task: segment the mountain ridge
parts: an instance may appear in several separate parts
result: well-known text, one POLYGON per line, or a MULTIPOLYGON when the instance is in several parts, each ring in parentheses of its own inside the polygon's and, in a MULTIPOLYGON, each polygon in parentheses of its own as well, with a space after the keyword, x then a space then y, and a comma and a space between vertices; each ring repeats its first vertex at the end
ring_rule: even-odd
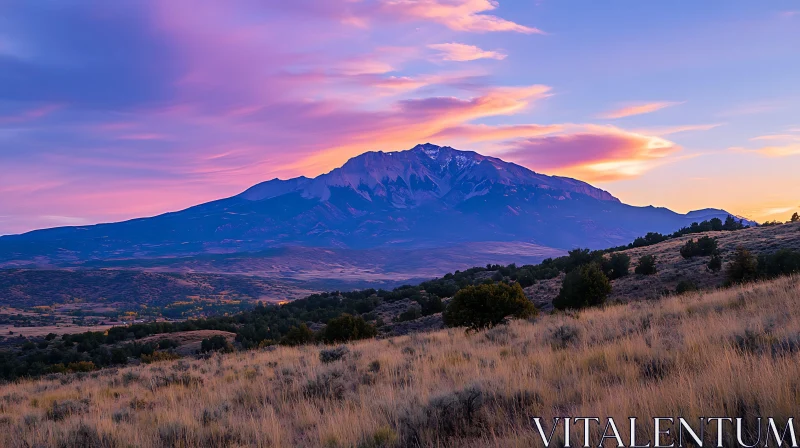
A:
POLYGON ((606 191, 576 179, 540 174, 526 168, 497 158, 428 143, 401 152, 368 152, 352 158, 340 167, 313 178, 274 179, 254 185, 238 195, 155 216, 114 223, 38 230, 20 235, 0 237, 0 266, 71 264, 109 260, 168 258, 207 254, 259 252, 271 248, 291 246, 385 251, 482 245, 489 249, 494 245, 518 242, 561 250, 579 247, 601 248, 625 244, 650 231, 667 233, 697 221, 729 215, 724 210, 705 209, 682 215, 665 208, 629 206, 606 191))

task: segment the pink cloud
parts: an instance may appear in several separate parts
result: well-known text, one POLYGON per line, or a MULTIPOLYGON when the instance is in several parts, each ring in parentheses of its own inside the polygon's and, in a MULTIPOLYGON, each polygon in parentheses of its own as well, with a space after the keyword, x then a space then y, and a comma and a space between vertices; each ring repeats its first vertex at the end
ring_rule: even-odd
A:
POLYGON ((476 46, 457 43, 443 43, 441 44, 432 44, 427 47, 439 51, 438 57, 446 61, 454 61, 463 62, 481 59, 491 59, 502 60, 506 58, 506 54, 496 51, 490 51, 484 50, 476 46))
POLYGON ((142 134, 127 134, 116 137, 121 140, 145 140, 143 141, 152 140, 163 140, 167 138, 164 134, 147 133, 142 134))
POLYGON ((504 157, 525 165, 535 170, 558 173, 589 181, 609 181, 637 177, 662 162, 668 157, 679 151, 680 147, 669 141, 656 137, 628 132, 617 128, 596 126, 586 126, 583 131, 574 133, 519 140, 510 144, 504 157))
POLYGON ((637 133, 660 136, 672 135, 678 133, 702 131, 707 131, 724 125, 721 123, 714 123, 712 124, 684 125, 648 128, 634 131, 637 133))
POLYGON ((600 114, 599 118, 611 119, 615 119, 644 114, 655 112, 662 109, 684 103, 681 102, 656 102, 631 104, 624 107, 600 114))
POLYGON ((378 5, 378 12, 390 17, 405 17, 410 19, 427 20, 439 23, 455 31, 485 32, 508 31, 529 34, 544 34, 544 32, 536 28, 526 26, 485 13, 496 9, 500 4, 494 0, 384 0, 378 5))
POLYGON ((32 121, 46 116, 64 107, 60 104, 47 104, 35 108, 22 111, 16 115, 4 116, 0 116, 0 124, 5 123, 19 123, 32 121))

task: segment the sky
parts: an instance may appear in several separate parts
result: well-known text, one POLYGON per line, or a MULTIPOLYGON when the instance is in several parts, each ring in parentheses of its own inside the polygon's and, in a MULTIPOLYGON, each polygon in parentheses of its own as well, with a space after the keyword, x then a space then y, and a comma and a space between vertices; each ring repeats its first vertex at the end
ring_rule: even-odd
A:
POLYGON ((0 234, 18 233, 38 228, 108 222, 158 214, 237 194, 252 185, 268 179, 319 175, 368 150, 397 151, 428 142, 500 157, 542 173, 575 177, 607 190, 628 204, 665 206, 680 212, 713 207, 758 220, 787 219, 800 205, 800 0, 747 1, 533 0, 185 0, 52 1, 0 0, 0 234))

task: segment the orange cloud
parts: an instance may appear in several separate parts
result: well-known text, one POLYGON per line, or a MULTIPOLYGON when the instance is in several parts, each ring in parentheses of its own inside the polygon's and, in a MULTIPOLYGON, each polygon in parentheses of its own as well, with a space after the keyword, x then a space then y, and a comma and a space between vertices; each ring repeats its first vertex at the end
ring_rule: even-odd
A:
POLYGON ((544 32, 536 28, 526 26, 491 15, 482 13, 498 8, 498 2, 493 0, 386 0, 380 6, 381 11, 389 16, 428 20, 439 23, 451 29, 458 31, 483 32, 508 31, 529 34, 544 34, 544 32))
POLYGON ((789 156, 800 155, 800 143, 795 144, 791 144, 779 146, 770 146, 759 148, 756 152, 767 157, 785 157, 789 156))
POLYGON ((683 102, 653 102, 651 103, 646 103, 634 104, 615 110, 604 113, 599 116, 599 118, 610 119, 614 119, 650 113, 669 107, 681 104, 683 102))
POLYGON ((476 46, 458 43, 444 43, 442 44, 436 44, 428 45, 429 48, 439 51, 439 57, 446 61, 454 61, 463 62, 481 59, 492 59, 503 60, 508 56, 503 53, 495 51, 486 51, 476 46))
POLYGON ((776 158, 800 155, 800 136, 784 134, 774 134, 755 137, 750 139, 752 141, 776 141, 783 144, 772 145, 754 149, 750 149, 742 147, 732 147, 728 149, 735 152, 744 153, 757 154, 765 157, 776 158))
POLYGON ((587 125, 581 132, 520 140, 512 143, 503 157, 525 165, 534 170, 562 174, 588 181, 610 181, 637 177, 661 163, 669 156, 680 150, 679 146, 667 140, 657 137, 634 133, 611 127, 587 125))

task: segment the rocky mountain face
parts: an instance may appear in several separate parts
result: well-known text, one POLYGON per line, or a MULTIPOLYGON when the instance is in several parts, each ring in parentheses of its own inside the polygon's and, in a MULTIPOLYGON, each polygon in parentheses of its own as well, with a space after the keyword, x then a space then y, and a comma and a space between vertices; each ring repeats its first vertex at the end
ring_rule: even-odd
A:
MULTIPOLYGON (((118 223, 40 230, 21 235, 0 237, 0 266, 53 265, 116 260, 195 257, 247 252, 263 252, 284 247, 348 250, 437 250, 467 245, 484 247, 479 253, 491 252, 492 245, 503 246, 516 242, 559 250, 581 247, 603 248, 627 243, 650 231, 671 232, 694 221, 727 216, 726 211, 709 209, 682 215, 664 208, 627 206, 607 192, 577 180, 540 174, 518 165, 468 151, 426 144, 401 152, 367 152, 348 161, 343 166, 313 179, 304 177, 263 182, 234 197, 203 204, 182 211, 118 223)), ((497 260, 475 260, 476 265, 497 260)))

